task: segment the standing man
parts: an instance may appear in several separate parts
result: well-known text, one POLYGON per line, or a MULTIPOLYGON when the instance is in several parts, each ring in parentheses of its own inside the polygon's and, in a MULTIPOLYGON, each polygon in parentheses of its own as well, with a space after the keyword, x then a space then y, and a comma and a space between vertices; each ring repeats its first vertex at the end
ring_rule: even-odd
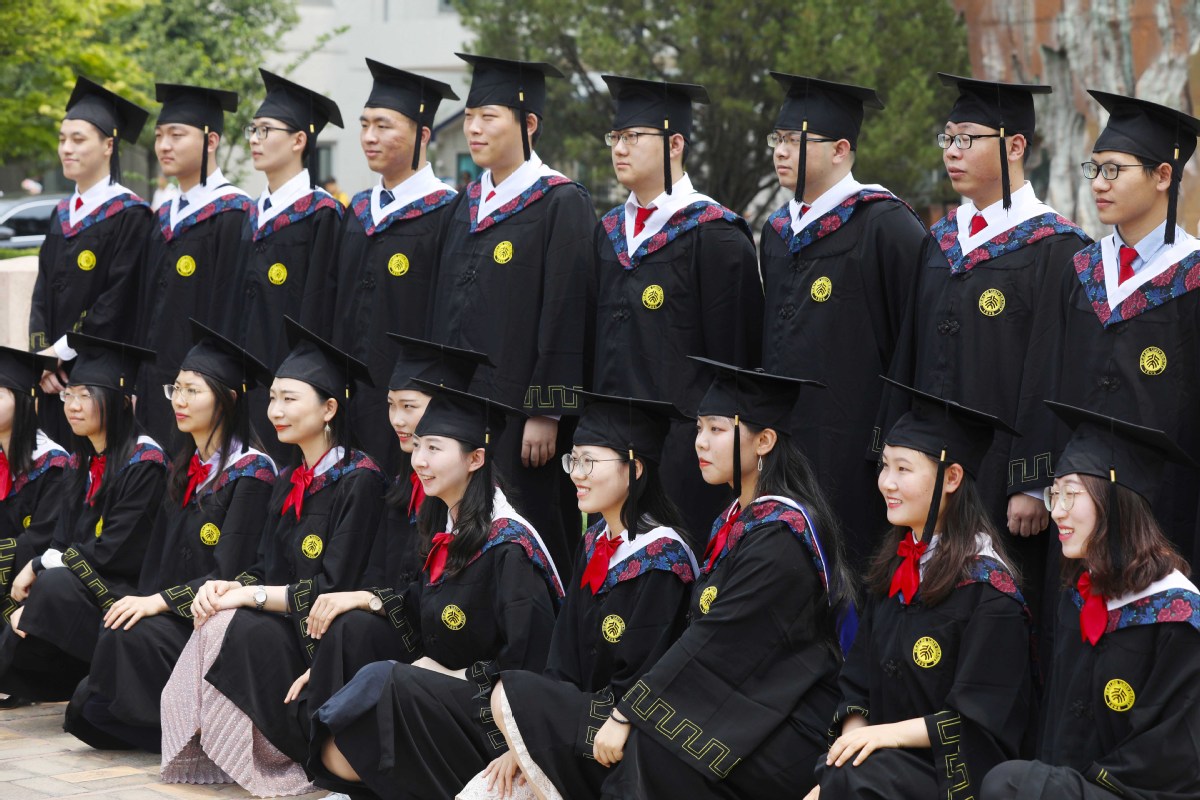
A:
POLYGON ((570 448, 570 431, 559 425, 559 416, 574 407, 574 390, 583 388, 593 289, 591 236, 596 217, 586 189, 545 165, 533 150, 541 133, 546 98, 545 77, 562 77, 551 64, 458 54, 474 68, 463 125, 474 163, 484 170, 453 203, 442 242, 429 323, 429 340, 489 354, 496 367, 480 367, 470 391, 522 409, 530 415, 523 425, 508 426, 498 444, 495 456, 560 569, 572 563, 571 554, 580 531, 578 510, 560 498, 574 496, 554 456, 570 448))
MULTIPOLYGON (((595 392, 669 401, 688 414, 693 414, 708 384, 703 365, 687 358, 695 355, 738 366, 757 367, 763 298, 750 229, 741 217, 695 189, 684 167, 692 139, 693 103, 708 103, 705 87, 604 75, 616 106, 611 132, 605 134, 617 179, 630 193, 626 202, 605 214, 594 235, 598 294, 596 319, 595 392)), ((694 447, 695 423, 672 422, 661 461, 663 486, 685 513, 691 547, 702 553, 713 522, 732 498, 729 488, 708 486, 702 479, 694 447)))
POLYGON ((820 380, 827 389, 804 388, 789 430, 813 464, 819 480, 841 522, 850 565, 863 568, 887 522, 877 486, 875 466, 882 444, 873 423, 884 390, 879 376, 888 372, 920 264, 936 250, 920 220, 904 202, 880 185, 859 183, 852 174, 865 107, 880 109, 884 106, 873 89, 776 72, 770 73, 786 93, 769 140, 779 183, 794 196, 768 218, 761 235, 761 267, 767 301, 763 324, 763 366, 768 372, 820 380))
POLYGON ((75 358, 75 351, 67 345, 66 333, 79 332, 113 340, 128 341, 136 334, 138 273, 153 219, 148 204, 120 183, 119 141, 135 143, 148 117, 147 111, 80 75, 68 101, 66 115, 60 126, 58 152, 65 177, 77 184, 71 197, 60 202, 39 255, 38 273, 33 291, 29 324, 30 349, 59 359, 59 369, 47 370, 42 377, 38 424, 53 440, 69 443, 71 434, 56 397, 67 381, 60 364, 75 358))
POLYGON ((424 337, 442 224, 457 192, 437 178, 426 156, 433 122, 442 99, 459 99, 449 85, 366 58, 374 83, 360 118, 360 143, 370 169, 381 176, 376 185, 355 195, 343 223, 337 259, 337 292, 332 343, 367 364, 376 387, 360 386, 351 411, 351 427, 361 447, 373 455, 393 475, 399 467, 400 448, 388 421, 386 397, 389 377, 399 352, 399 344, 385 333, 392 331, 408 336, 424 337))
POLYGON ((224 113, 237 111, 237 93, 202 87, 158 83, 156 98, 163 106, 155 126, 155 152, 164 176, 177 179, 181 193, 164 203, 157 211, 157 224, 150 235, 141 284, 139 344, 158 353, 154 363, 144 365, 141 384, 143 399, 137 406, 139 420, 153 438, 173 453, 177 430, 172 405, 158 396, 157 387, 173 382, 184 357, 193 345, 191 328, 181 322, 190 317, 211 326, 227 300, 226 290, 235 277, 241 231, 253 202, 245 192, 227 181, 215 161, 224 130, 224 113))

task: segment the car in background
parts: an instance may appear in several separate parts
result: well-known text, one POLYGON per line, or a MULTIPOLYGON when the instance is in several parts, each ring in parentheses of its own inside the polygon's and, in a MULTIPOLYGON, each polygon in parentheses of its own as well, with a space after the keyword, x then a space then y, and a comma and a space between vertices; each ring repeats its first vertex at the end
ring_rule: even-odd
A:
POLYGON ((57 204, 69 195, 63 194, 41 194, 16 197, 0 197, 0 249, 38 249, 43 243, 54 215, 57 204))

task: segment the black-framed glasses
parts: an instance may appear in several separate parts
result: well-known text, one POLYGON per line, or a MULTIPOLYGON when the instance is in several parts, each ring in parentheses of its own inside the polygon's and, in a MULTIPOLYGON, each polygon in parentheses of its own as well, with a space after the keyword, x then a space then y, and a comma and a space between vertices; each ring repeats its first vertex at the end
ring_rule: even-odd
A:
MULTIPOLYGON (((773 150, 782 144, 787 144, 791 147, 796 148, 800 147, 802 140, 802 135, 799 133, 781 133, 777 131, 773 131, 767 135, 766 140, 769 149, 773 150)), ((807 143, 824 143, 837 141, 837 139, 822 137, 816 137, 811 135, 807 137, 807 143)))
POLYGON ((664 132, 630 131, 617 132, 613 130, 604 134, 603 138, 606 145, 610 147, 615 147, 619 142, 629 147, 633 147, 637 145, 639 138, 643 136, 664 137, 668 134, 664 132))
POLYGON ((1043 498, 1047 510, 1053 512, 1056 503, 1061 499, 1062 506, 1065 511, 1069 512, 1073 507, 1076 495, 1084 493, 1084 489, 1068 489, 1058 490, 1051 487, 1045 487, 1043 494, 1043 498))
POLYGON ((596 459, 586 455, 576 457, 569 453, 562 456, 562 464, 564 471, 568 474, 574 473, 577 467, 582 478, 590 475, 595 463, 615 461, 626 461, 626 458, 600 459, 596 459))
POLYGON ((271 131, 279 131, 287 133, 296 133, 297 131, 289 128, 275 127, 263 124, 259 125, 250 124, 244 130, 247 139, 250 140, 257 136, 260 140, 265 140, 271 131))
POLYGON ((1093 180, 1102 175, 1106 181, 1113 181, 1118 178, 1122 169, 1141 168, 1152 168, 1158 165, 1141 163, 1133 164, 1120 164, 1109 162, 1102 164, 1092 161, 1087 161, 1080 164, 1083 175, 1088 180, 1093 180))
POLYGON ((983 139, 1000 138, 1000 134, 971 134, 961 133, 952 135, 940 132, 937 136, 937 143, 940 148, 944 150, 949 148, 952 144, 961 150, 966 150, 970 149, 974 140, 983 139))

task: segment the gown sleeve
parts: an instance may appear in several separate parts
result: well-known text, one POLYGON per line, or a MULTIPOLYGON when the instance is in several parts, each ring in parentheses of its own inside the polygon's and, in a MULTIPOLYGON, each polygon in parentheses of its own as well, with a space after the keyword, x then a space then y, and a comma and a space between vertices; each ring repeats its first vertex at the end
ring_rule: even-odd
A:
POLYGON ((108 282, 85 313, 80 331, 87 334, 120 341, 127 341, 136 334, 130 309, 137 300, 143 260, 154 221, 148 207, 138 206, 121 212, 121 229, 116 235, 116 243, 108 271, 108 282))

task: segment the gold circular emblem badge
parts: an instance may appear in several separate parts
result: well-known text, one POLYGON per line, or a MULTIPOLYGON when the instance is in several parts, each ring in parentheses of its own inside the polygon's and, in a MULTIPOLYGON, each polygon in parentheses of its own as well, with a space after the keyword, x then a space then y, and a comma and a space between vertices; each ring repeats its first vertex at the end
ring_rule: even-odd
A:
POLYGON ((1145 374, 1153 376, 1158 375, 1165 371, 1167 364, 1167 358, 1163 350, 1155 346, 1151 346, 1143 350, 1140 356, 1139 365, 1141 371, 1145 374))
POLYGON ((657 284, 651 284, 645 288, 642 294, 642 300, 643 304, 647 309, 656 310, 662 306, 665 300, 665 293, 663 287, 657 284))
POLYGON ((22 521, 23 528, 27 528, 30 527, 32 519, 30 515, 26 515, 22 521))
POLYGON ((931 668, 939 663, 942 655, 942 651, 940 645, 931 637, 921 637, 915 644, 913 650, 913 658, 915 663, 922 668, 931 668))
POLYGON ((102 516, 97 520, 94 530, 95 537, 99 538, 101 536, 103 527, 104 520, 102 516))
POLYGON ((305 537, 301 544, 301 550, 306 557, 313 559, 318 558, 323 549, 323 543, 320 537, 315 534, 310 534, 305 537))
POLYGON ((512 260, 513 254, 513 248, 512 241, 501 241, 494 249, 493 254, 494 261, 499 264, 505 264, 512 260))
POLYGON ((195 273, 196 265, 195 260, 189 255, 183 255, 178 260, 176 266, 177 273, 181 276, 188 277, 195 273))
POLYGON ((287 268, 281 263, 274 263, 268 270, 267 276, 269 281, 275 285, 281 285, 287 280, 287 268))
POLYGON ((205 523, 200 530, 200 538, 203 544, 208 545, 215 545, 219 540, 221 533, 217 525, 210 523, 205 523))
POLYGON ((460 630, 466 625, 466 616, 462 609, 453 604, 448 604, 442 611, 441 618, 446 627, 452 630, 460 630))
POLYGON ((601 625, 602 634, 607 641, 614 644, 619 642, 626 626, 624 621, 619 615, 611 614, 604 618, 601 625))
POLYGON ((711 606, 715 599, 718 593, 717 587, 713 586, 707 586, 702 592, 699 602, 699 606, 701 613, 705 614, 709 613, 711 606))
POLYGON ((77 266, 84 271, 91 271, 95 267, 97 262, 95 254, 89 250, 83 250, 77 257, 77 266))
POLYGON ((1130 710, 1135 702, 1135 693, 1130 684, 1120 678, 1110 680, 1104 687, 1104 699, 1109 708, 1118 712, 1124 712, 1130 710))
POLYGON ((387 267, 390 274, 397 277, 405 275, 409 269, 409 259, 404 253, 396 253, 389 258, 387 267))
POLYGON ((822 276, 814 281, 810 290, 810 294, 813 300, 817 302, 824 302, 828 300, 831 295, 832 289, 832 283, 829 277, 822 276))
POLYGON ((978 306, 981 313, 989 317, 998 315, 1004 310, 1006 303, 1005 297, 1000 290, 993 288, 989 288, 981 294, 978 302, 978 306))

